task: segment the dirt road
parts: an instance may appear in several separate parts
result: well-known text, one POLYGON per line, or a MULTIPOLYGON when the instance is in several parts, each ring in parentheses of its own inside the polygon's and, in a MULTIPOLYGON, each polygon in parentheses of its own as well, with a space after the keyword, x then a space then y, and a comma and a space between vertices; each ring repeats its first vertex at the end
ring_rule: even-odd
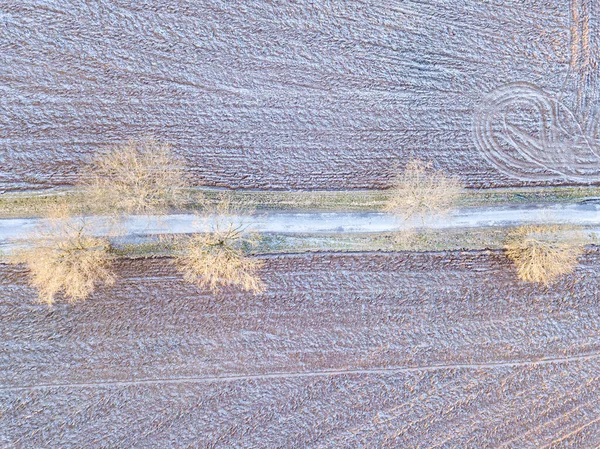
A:
MULTIPOLYGON (((503 227, 546 222, 560 223, 590 227, 588 232, 599 235, 600 229, 591 226, 600 226, 600 204, 580 204, 533 205, 462 209, 441 217, 414 217, 407 221, 388 213, 368 212, 353 213, 337 212, 322 213, 318 212, 304 213, 272 212, 250 216, 232 216, 218 219, 222 223, 234 223, 260 233, 287 234, 351 234, 392 232, 417 228, 424 228, 433 230, 487 227, 503 227)), ((177 234, 199 232, 204 232, 214 227, 214 218, 201 219, 196 215, 188 214, 161 216, 132 216, 123 221, 123 233, 130 238, 160 234, 177 234)), ((0 249, 9 252, 18 240, 35 235, 39 225, 44 222, 39 219, 0 219, 0 249)), ((90 232, 99 235, 107 234, 110 227, 104 226, 102 217, 92 217, 88 219, 90 232)))
POLYGON ((32 303, 33 294, 19 268, 0 266, 0 345, 0 447, 20 448, 43 447, 214 447, 533 447, 592 447, 600 437, 599 403, 600 325, 598 251, 586 255, 576 273, 550 289, 519 283, 503 255, 492 253, 325 254, 266 257, 265 277, 269 290, 263 295, 255 296, 228 290, 215 297, 182 282, 165 259, 120 262, 121 280, 116 287, 103 289, 82 305, 58 304, 52 309, 32 303))

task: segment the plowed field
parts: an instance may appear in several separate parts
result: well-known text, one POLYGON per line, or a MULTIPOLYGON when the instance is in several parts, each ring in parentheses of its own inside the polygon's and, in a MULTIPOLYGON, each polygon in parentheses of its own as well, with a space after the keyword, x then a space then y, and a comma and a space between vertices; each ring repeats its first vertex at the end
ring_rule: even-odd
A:
POLYGON ((412 157, 422 158, 462 178, 467 185, 479 187, 600 182, 598 58, 600 29, 599 0, 431 1, 272 2, 178 1, 105 0, 93 2, 61 0, 2 0, 0 10, 0 191, 44 188, 71 184, 80 165, 95 151, 113 143, 150 134, 171 144, 187 161, 194 184, 247 188, 324 189, 381 188, 389 185, 394 166, 412 157))
POLYGON ((226 289, 216 297, 184 283, 164 259, 120 262, 121 280, 116 286, 100 290, 84 304, 57 304, 52 309, 32 303, 35 294, 25 283, 24 273, 18 268, 1 266, 0 389, 0 445, 12 448, 53 447, 192 447, 546 447, 593 447, 600 438, 599 404, 600 324, 598 252, 589 253, 575 273, 550 290, 518 282, 502 254, 457 253, 327 254, 266 257, 267 293, 255 296, 226 289))

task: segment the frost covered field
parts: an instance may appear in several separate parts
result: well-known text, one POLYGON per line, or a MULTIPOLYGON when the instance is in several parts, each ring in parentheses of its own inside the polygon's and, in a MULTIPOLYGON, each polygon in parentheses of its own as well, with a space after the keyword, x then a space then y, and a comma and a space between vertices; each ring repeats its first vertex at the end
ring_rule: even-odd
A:
POLYGON ((388 186, 392 165, 413 155, 435 161, 436 165, 460 176, 470 186, 496 186, 600 181, 598 150, 590 152, 598 138, 598 117, 594 101, 597 96, 598 0, 420 1, 267 2, 102 0, 97 2, 57 0, 4 0, 0 5, 0 190, 36 189, 69 184, 81 163, 91 152, 111 142, 151 134, 174 144, 192 167, 195 183, 236 187, 285 188, 379 188, 388 186), (577 158, 562 154, 556 145, 566 142, 577 158), (530 162, 532 152, 541 163, 530 162))
MULTIPOLYGON (((488 202, 430 222, 429 229, 483 229, 551 219, 590 226, 600 223, 597 186, 600 182, 600 0, 415 0, 351 1, 99 0, 1 0, 0 5, 0 208, 0 245, 25 233, 59 198, 78 196, 53 187, 69 187, 92 154, 114 143, 150 136, 174 146, 195 186, 261 189, 265 197, 280 189, 347 191, 348 197, 314 200, 304 211, 291 191, 285 206, 273 200, 252 218, 273 242, 292 229, 296 246, 257 256, 265 291, 255 295, 229 286, 216 294, 183 280, 166 252, 123 252, 115 262, 116 284, 99 286, 87 300, 70 304, 60 297, 52 307, 38 303, 25 265, 0 264, 0 448, 475 448, 589 448, 600 443, 600 252, 590 239, 574 271, 550 286, 521 282, 506 255, 483 242, 472 251, 327 253, 323 236, 363 231, 387 251, 390 247, 382 232, 396 230, 399 218, 381 211, 391 182, 397 166, 417 157, 461 180, 483 203, 489 187, 523 187, 495 191, 488 202), (370 189, 362 203, 352 204, 353 189, 370 189), (572 191, 534 190, 533 186, 575 186, 572 191), (316 253, 285 254, 292 248, 312 248, 316 253), (122 255, 158 254, 162 257, 130 259, 122 255)), ((159 222, 169 230, 154 230, 139 217, 123 219, 134 242, 149 234, 190 233, 191 210, 176 210, 159 222)), ((101 241, 70 252, 77 255, 111 246, 101 241)))
POLYGON ((3 268, 1 288, 2 339, 0 443, 5 447, 192 447, 501 447, 592 447, 600 439, 598 358, 599 330, 597 251, 587 256, 577 272, 550 290, 516 282, 501 254, 455 253, 391 255, 364 254, 268 257, 266 268, 267 293, 256 296, 229 290, 216 297, 184 284, 162 260, 122 262, 120 287, 104 289, 80 305, 55 304, 53 311, 29 301, 33 293, 18 270, 3 268))

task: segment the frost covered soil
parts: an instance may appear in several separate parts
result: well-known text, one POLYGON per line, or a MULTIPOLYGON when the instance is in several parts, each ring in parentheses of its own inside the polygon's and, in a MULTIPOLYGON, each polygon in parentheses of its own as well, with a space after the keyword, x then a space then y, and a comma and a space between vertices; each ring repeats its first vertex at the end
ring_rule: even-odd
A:
POLYGON ((184 283, 165 259, 119 261, 120 280, 115 288, 102 288, 85 303, 70 305, 59 302, 52 309, 33 303, 35 293, 26 283, 24 270, 0 265, 0 339, 3 349, 0 356, 0 446, 9 448, 184 447, 500 447, 592 447, 600 437, 599 407, 600 329, 598 250, 586 254, 576 272, 549 289, 519 282, 502 254, 473 252, 370 254, 329 254, 265 257, 266 294, 255 296, 228 289, 215 296, 184 283))
MULTIPOLYGON (((526 134, 516 141, 543 142, 539 119, 553 112, 528 107, 518 83, 524 83, 543 100, 544 107, 558 97, 577 117, 598 118, 585 107, 596 98, 597 77, 581 68, 596 66, 598 23, 593 13, 598 0, 522 1, 494 1, 318 2, 300 1, 284 5, 269 2, 177 1, 104 0, 93 2, 65 0, 3 0, 0 5, 3 38, 0 43, 0 192, 71 185, 79 168, 92 153, 118 141, 151 134, 170 143, 186 161, 195 184, 238 188, 331 189, 388 187, 396 164, 415 156, 435 163, 436 167, 461 176, 467 185, 481 187, 570 183, 568 177, 547 169, 530 170, 528 165, 517 175, 506 176, 483 157, 485 145, 501 140, 497 135, 474 137, 473 124, 486 115, 476 114, 483 104, 493 113, 496 104, 487 104, 488 94, 502 88, 515 98, 508 123, 526 134), (539 181, 543 173, 553 179, 539 181)), ((564 148, 576 136, 566 136, 562 146, 543 148, 538 156, 544 166, 562 160, 555 148, 564 148)), ((585 178, 587 165, 576 166, 585 156, 570 159, 570 168, 585 178)), ((571 129, 572 123, 565 120, 543 125, 571 129)), ((598 140, 598 129, 589 131, 589 142, 598 140)), ((503 120, 494 118, 493 132, 503 120)), ((523 149, 506 147, 510 155, 523 149)))
MULTIPOLYGON (((595 447, 600 439, 600 307, 600 251, 589 247, 576 272, 549 289, 517 282, 513 269, 500 252, 318 254, 265 256, 266 294, 255 296, 228 289, 215 296, 183 282, 166 259, 118 260, 119 282, 80 304, 57 303, 51 310, 35 302, 24 268, 0 264, 0 448, 202 448, 261 447, 302 448, 595 447)), ((112 143, 151 134, 171 144, 186 163, 193 185, 263 189, 382 189, 390 186, 397 164, 417 156, 460 178, 469 187, 487 187, 596 184, 600 182, 599 73, 600 0, 436 1, 267 2, 104 0, 3 0, 0 9, 0 192, 25 192, 72 185, 80 168, 92 154, 112 143)), ((287 215, 262 223, 284 233, 291 221, 305 232, 372 232, 398 225, 380 215, 287 215)), ((597 207, 560 208, 566 221, 597 223, 597 207)), ((2 216, 19 219, 40 215, 39 209, 2 198, 0 205, 13 204, 2 216)), ((4 242, 21 234, 34 221, 1 222, 4 242)), ((473 226, 507 224, 508 216, 535 212, 506 209, 473 226)), ((189 216, 171 224, 185 232, 192 223, 189 216)), ((148 224, 132 223, 132 233, 149 233, 148 224)))

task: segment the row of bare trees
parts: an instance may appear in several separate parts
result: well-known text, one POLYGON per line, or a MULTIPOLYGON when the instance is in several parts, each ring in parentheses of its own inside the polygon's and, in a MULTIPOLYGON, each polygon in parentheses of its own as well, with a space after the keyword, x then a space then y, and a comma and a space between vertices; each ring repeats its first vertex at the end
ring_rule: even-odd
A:
MULTIPOLYGON (((507 256, 515 264, 518 277, 523 281, 548 285, 554 282, 561 276, 573 272, 578 263, 578 259, 585 251, 585 238, 583 232, 577 227, 552 224, 540 224, 520 226, 508 232, 504 244, 504 249, 507 256)), ((453 209, 465 191, 459 180, 438 170, 434 170, 431 165, 418 160, 408 161, 405 169, 396 179, 386 210, 399 215, 406 219, 417 217, 424 221, 426 217, 442 216, 453 209)), ((400 235, 404 240, 407 236, 400 235)))
MULTIPOLYGON (((117 236, 126 217, 133 214, 165 214, 191 203, 195 204, 199 217, 210 217, 210 229, 178 238, 173 245, 173 263, 187 281, 216 292, 223 286, 233 286, 255 293, 263 292, 265 286, 259 274, 263 262, 250 254, 260 240, 248 227, 237 223, 232 217, 249 212, 233 205, 230 198, 225 195, 216 203, 209 203, 195 191, 193 199, 183 164, 169 146, 149 138, 141 140, 133 140, 96 156, 80 175, 76 188, 78 200, 61 201, 48 213, 42 225, 26 246, 15 253, 11 261, 28 265, 32 285, 38 289, 40 301, 51 305, 59 293, 70 301, 84 300, 101 284, 113 284, 116 278, 113 268, 115 256, 110 236, 117 236), (106 216, 104 227, 110 227, 109 237, 98 237, 89 224, 89 216, 106 216)), ((509 233, 505 243, 506 254, 515 263, 519 278, 525 281, 550 284, 560 276, 573 271, 584 248, 584 240, 579 232, 556 225, 533 225, 516 228, 509 233)), ((425 217, 444 215, 454 207, 465 191, 460 181, 418 160, 411 160, 398 176, 391 191, 386 210, 407 219, 418 217, 424 222, 425 217)))
POLYGON ((216 292, 223 286, 235 286, 258 294, 265 289, 259 274, 263 261, 250 255, 249 251, 258 244, 258 236, 252 233, 249 227, 234 221, 232 216, 251 212, 233 204, 227 195, 222 195, 216 204, 210 204, 196 193, 192 199, 182 161, 177 158, 170 147, 151 138, 133 140, 96 156, 79 176, 75 198, 60 202, 49 212, 26 246, 16 252, 11 259, 14 263, 25 263, 29 269, 31 284, 37 288, 39 300, 51 305, 60 293, 70 302, 85 299, 101 284, 115 283, 114 262, 116 257, 109 237, 118 237, 123 229, 122 223, 130 214, 163 214, 180 208, 190 201, 199 206, 198 217, 211 218, 208 231, 179 237, 172 246, 174 251, 173 263, 188 281, 216 292), (103 216, 103 234, 108 237, 97 237, 90 216, 103 216))

